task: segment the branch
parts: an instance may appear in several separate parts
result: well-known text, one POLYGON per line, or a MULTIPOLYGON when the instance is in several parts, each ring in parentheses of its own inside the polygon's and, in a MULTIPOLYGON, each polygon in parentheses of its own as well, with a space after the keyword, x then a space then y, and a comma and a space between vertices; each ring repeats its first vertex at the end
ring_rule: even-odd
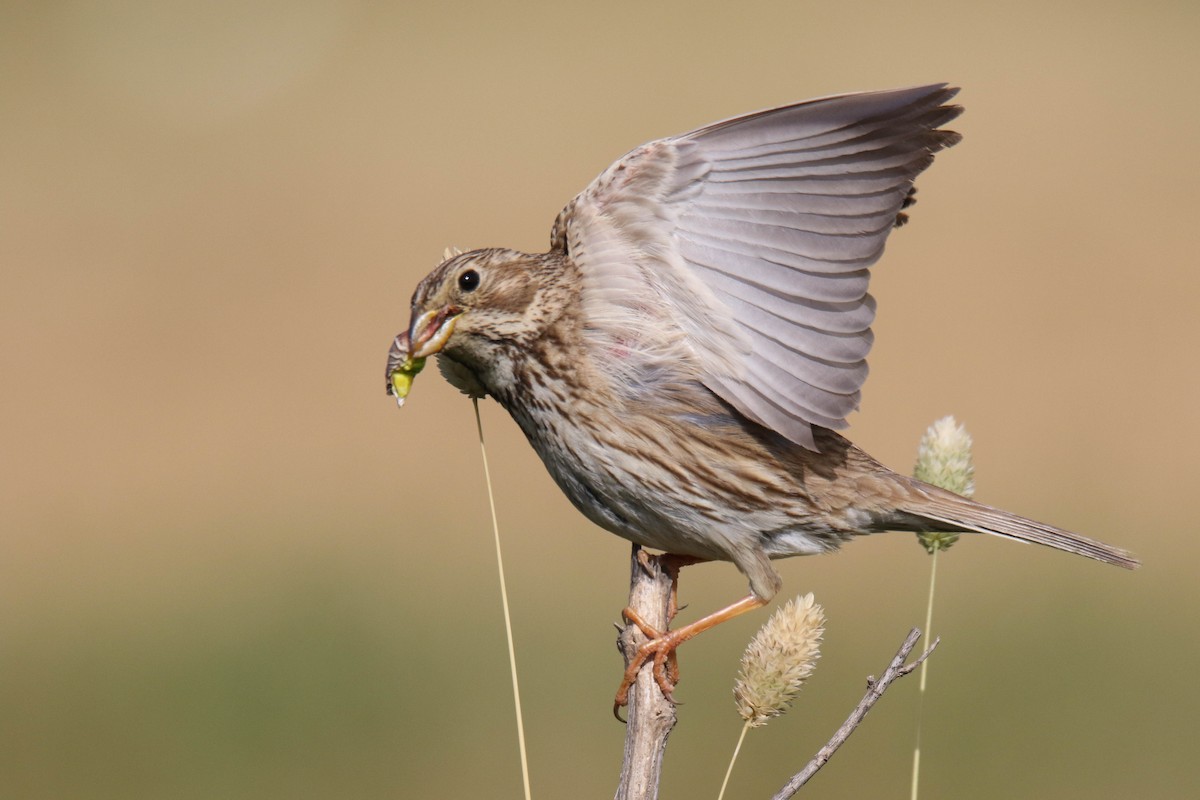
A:
POLYGON ((919 665, 933 652, 940 640, 936 638, 930 647, 910 664, 904 664, 922 633, 914 627, 880 679, 868 678, 867 692, 845 722, 828 742, 803 769, 791 778, 771 800, 788 800, 825 764, 861 723, 869 710, 873 707, 893 681, 908 674, 919 665))
MULTIPOLYGON (((668 736, 676 722, 675 706, 664 697, 653 677, 651 665, 648 661, 647 668, 641 669, 629 694, 628 717, 620 782, 615 796, 616 800, 656 800, 660 781, 662 760, 668 736)), ((667 568, 658 556, 651 556, 634 544, 631 562, 631 585, 628 605, 649 625, 659 630, 668 629, 672 580, 667 568)), ((628 666, 639 646, 647 640, 635 624, 627 624, 619 634, 618 645, 628 666)))

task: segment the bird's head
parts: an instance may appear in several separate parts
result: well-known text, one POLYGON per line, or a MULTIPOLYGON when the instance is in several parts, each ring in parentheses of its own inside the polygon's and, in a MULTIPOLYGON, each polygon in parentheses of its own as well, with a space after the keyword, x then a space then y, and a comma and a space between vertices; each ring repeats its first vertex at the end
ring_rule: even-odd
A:
POLYGON ((504 377, 495 373, 504 368, 504 359, 497 357, 500 350, 539 333, 547 321, 543 311, 551 304, 539 303, 539 294, 548 284, 547 258, 504 249, 485 249, 454 255, 444 261, 419 283, 412 297, 410 326, 396 336, 389 354, 387 369, 388 391, 402 403, 412 380, 430 355, 440 355, 439 366, 447 379, 464 393, 482 397, 495 380, 504 377))

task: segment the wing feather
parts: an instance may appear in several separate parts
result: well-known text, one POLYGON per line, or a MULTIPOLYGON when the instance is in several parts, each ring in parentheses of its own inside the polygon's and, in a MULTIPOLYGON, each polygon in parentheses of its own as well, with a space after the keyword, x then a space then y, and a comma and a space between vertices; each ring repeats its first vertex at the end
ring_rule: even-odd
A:
POLYGON ((807 325, 798 325, 792 320, 773 314, 758 306, 731 295, 727 299, 740 323, 753 332, 796 353, 822 361, 840 364, 855 364, 864 361, 873 342, 873 333, 868 330, 849 333, 834 333, 807 325))
POLYGON ((846 416, 857 407, 866 375, 875 305, 868 291, 869 267, 876 262, 911 193, 914 178, 932 162, 934 153, 959 141, 957 134, 939 129, 962 111, 948 102, 958 90, 940 84, 892 91, 834 96, 735 118, 637 148, 605 171, 558 216, 551 239, 581 268, 585 317, 593 354, 616 375, 636 379, 639 374, 682 374, 700 381, 747 417, 804 446, 814 447, 811 426, 844 428, 846 416))
POLYGON ((790 320, 797 326, 803 326, 830 333, 855 333, 867 331, 874 320, 875 310, 874 300, 868 293, 861 302, 841 303, 814 300, 762 286, 730 274, 713 272, 704 278, 726 299, 738 298, 765 311, 790 320))
POLYGON ((866 265, 872 262, 870 257, 863 257, 847 262, 832 262, 848 269, 823 273, 801 269, 801 267, 831 267, 831 262, 820 263, 789 253, 762 246, 752 249, 737 241, 696 236, 697 241, 680 248, 692 268, 702 275, 709 272, 734 277, 764 286, 782 286, 788 294, 815 300, 834 302, 858 301, 866 291, 869 275, 866 265), (785 259, 792 263, 782 263, 773 258, 785 259))

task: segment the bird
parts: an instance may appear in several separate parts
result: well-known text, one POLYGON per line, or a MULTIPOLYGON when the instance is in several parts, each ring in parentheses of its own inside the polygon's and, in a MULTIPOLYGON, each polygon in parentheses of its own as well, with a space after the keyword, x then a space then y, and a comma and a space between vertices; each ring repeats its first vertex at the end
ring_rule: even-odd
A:
POLYGON ((623 614, 649 638, 625 671, 616 704, 623 705, 631 682, 647 660, 669 700, 678 674, 666 668, 679 644, 715 625, 768 603, 783 585, 773 559, 832 552, 859 535, 890 531, 986 533, 1047 546, 1132 570, 1138 559, 1118 548, 960 496, 885 467, 839 433, 860 402, 876 307, 867 284, 891 231, 907 222, 917 176, 961 136, 943 127, 961 114, 956 87, 941 83, 893 90, 834 95, 752 113, 639 146, 608 167, 558 214, 544 254, 496 248, 451 253, 419 283, 412 295, 410 325, 392 341, 387 363, 387 390, 402 403, 417 370, 434 354, 443 377, 468 396, 494 398, 514 419, 560 489, 584 516, 608 532, 688 562, 731 561, 749 580, 747 596, 676 631, 655 631, 627 608, 623 614))

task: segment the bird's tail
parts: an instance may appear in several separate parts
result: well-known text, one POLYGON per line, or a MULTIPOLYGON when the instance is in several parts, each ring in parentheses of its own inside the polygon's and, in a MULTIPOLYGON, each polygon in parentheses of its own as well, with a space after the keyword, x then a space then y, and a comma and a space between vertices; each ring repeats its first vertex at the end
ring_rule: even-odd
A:
POLYGON ((1129 569, 1137 568, 1141 564, 1131 553, 1075 533, 982 504, 911 478, 912 488, 908 500, 899 505, 898 510, 911 519, 906 520, 905 529, 919 529, 920 523, 914 517, 936 523, 926 526, 925 530, 936 530, 986 533, 1047 546, 1129 569))

